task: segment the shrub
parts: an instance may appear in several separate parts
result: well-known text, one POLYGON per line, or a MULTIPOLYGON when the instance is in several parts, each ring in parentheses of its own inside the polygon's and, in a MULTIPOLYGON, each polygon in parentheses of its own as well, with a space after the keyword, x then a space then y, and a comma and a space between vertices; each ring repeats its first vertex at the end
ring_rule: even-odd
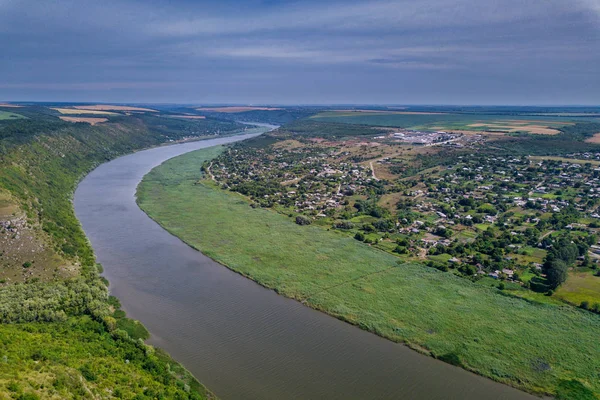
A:
POLYGON ((298 215, 295 220, 296 224, 304 226, 307 225, 309 225, 313 222, 307 217, 302 215, 298 215))

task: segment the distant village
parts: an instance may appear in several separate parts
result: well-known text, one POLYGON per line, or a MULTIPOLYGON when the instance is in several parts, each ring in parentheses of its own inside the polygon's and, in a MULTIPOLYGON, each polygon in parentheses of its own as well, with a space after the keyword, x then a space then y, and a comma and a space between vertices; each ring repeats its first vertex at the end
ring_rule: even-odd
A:
MULTIPOLYGON (((528 157, 498 157, 473 151, 460 153, 451 160, 441 160, 425 175, 413 179, 409 173, 420 158, 385 153, 364 153, 364 147, 395 148, 397 142, 424 147, 438 146, 459 148, 476 146, 482 136, 442 132, 399 131, 362 140, 353 148, 346 142, 306 141, 302 143, 286 142, 262 147, 234 146, 204 168, 222 188, 238 192, 249 197, 255 206, 268 207, 295 218, 301 224, 312 223, 343 231, 366 243, 405 257, 425 260, 438 269, 452 268, 466 277, 482 277, 528 285, 532 277, 539 276, 548 252, 563 235, 575 235, 585 248, 578 262, 594 266, 600 253, 595 235, 600 227, 600 167, 574 160, 535 159, 528 157), (377 176, 378 171, 386 171, 385 178, 377 176)), ((434 151, 426 157, 437 157, 434 151)))

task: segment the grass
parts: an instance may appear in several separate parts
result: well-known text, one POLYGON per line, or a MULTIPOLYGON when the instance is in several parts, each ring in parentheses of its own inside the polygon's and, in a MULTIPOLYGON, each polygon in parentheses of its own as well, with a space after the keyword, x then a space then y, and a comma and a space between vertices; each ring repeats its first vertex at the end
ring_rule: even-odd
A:
POLYGON ((584 301, 588 301, 591 306, 596 303, 600 303, 600 277, 594 276, 594 272, 570 272, 567 281, 556 292, 554 296, 574 305, 579 306, 584 301))
POLYGON ((561 381, 575 379, 594 393, 600 393, 600 383, 597 372, 600 368, 600 343, 595 336, 600 330, 600 316, 571 307, 542 304, 517 298, 459 277, 417 264, 400 264, 397 258, 352 239, 315 226, 298 226, 289 218, 268 210, 250 208, 245 198, 221 190, 204 181, 198 182, 202 163, 218 154, 221 148, 213 148, 184 155, 168 161, 148 174, 138 188, 138 201, 143 210, 168 230, 207 255, 243 275, 288 297, 302 301, 307 305, 395 341, 404 342, 414 348, 437 357, 456 360, 465 368, 498 381, 537 393, 557 393, 561 381))
POLYGON ((10 120, 26 118, 22 116, 22 115, 10 112, 0 110, 0 121, 5 120, 10 120))

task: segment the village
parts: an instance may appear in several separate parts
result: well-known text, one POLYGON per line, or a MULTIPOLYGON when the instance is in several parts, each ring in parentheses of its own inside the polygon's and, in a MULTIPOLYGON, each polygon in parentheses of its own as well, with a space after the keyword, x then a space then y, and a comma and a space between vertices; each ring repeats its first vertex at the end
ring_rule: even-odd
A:
POLYGON ((525 288, 535 287, 536 278, 540 277, 548 254, 557 243, 566 238, 578 246, 577 265, 594 268, 600 256, 596 235, 600 227, 600 167, 589 163, 523 156, 515 157, 496 157, 490 152, 471 151, 482 139, 473 135, 466 137, 437 132, 436 136, 414 135, 438 139, 416 146, 413 138, 408 142, 396 133, 369 139, 332 141, 287 139, 263 146, 234 146, 210 164, 210 174, 221 187, 248 196, 254 207, 267 207, 294 218, 301 225, 311 224, 342 231, 359 240, 405 259, 419 260, 429 266, 494 285, 514 285, 525 288), (429 146, 437 140, 446 142, 438 146, 429 146))

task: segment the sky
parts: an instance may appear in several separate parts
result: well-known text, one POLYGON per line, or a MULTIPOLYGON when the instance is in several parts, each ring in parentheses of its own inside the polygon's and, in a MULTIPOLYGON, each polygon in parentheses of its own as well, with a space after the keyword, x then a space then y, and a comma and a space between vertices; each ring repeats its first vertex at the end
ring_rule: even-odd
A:
POLYGON ((0 0, 0 101, 53 101, 221 104, 363 104, 600 105, 600 0, 382 0, 309 1, 239 0, 235 1, 81 0, 0 0))

